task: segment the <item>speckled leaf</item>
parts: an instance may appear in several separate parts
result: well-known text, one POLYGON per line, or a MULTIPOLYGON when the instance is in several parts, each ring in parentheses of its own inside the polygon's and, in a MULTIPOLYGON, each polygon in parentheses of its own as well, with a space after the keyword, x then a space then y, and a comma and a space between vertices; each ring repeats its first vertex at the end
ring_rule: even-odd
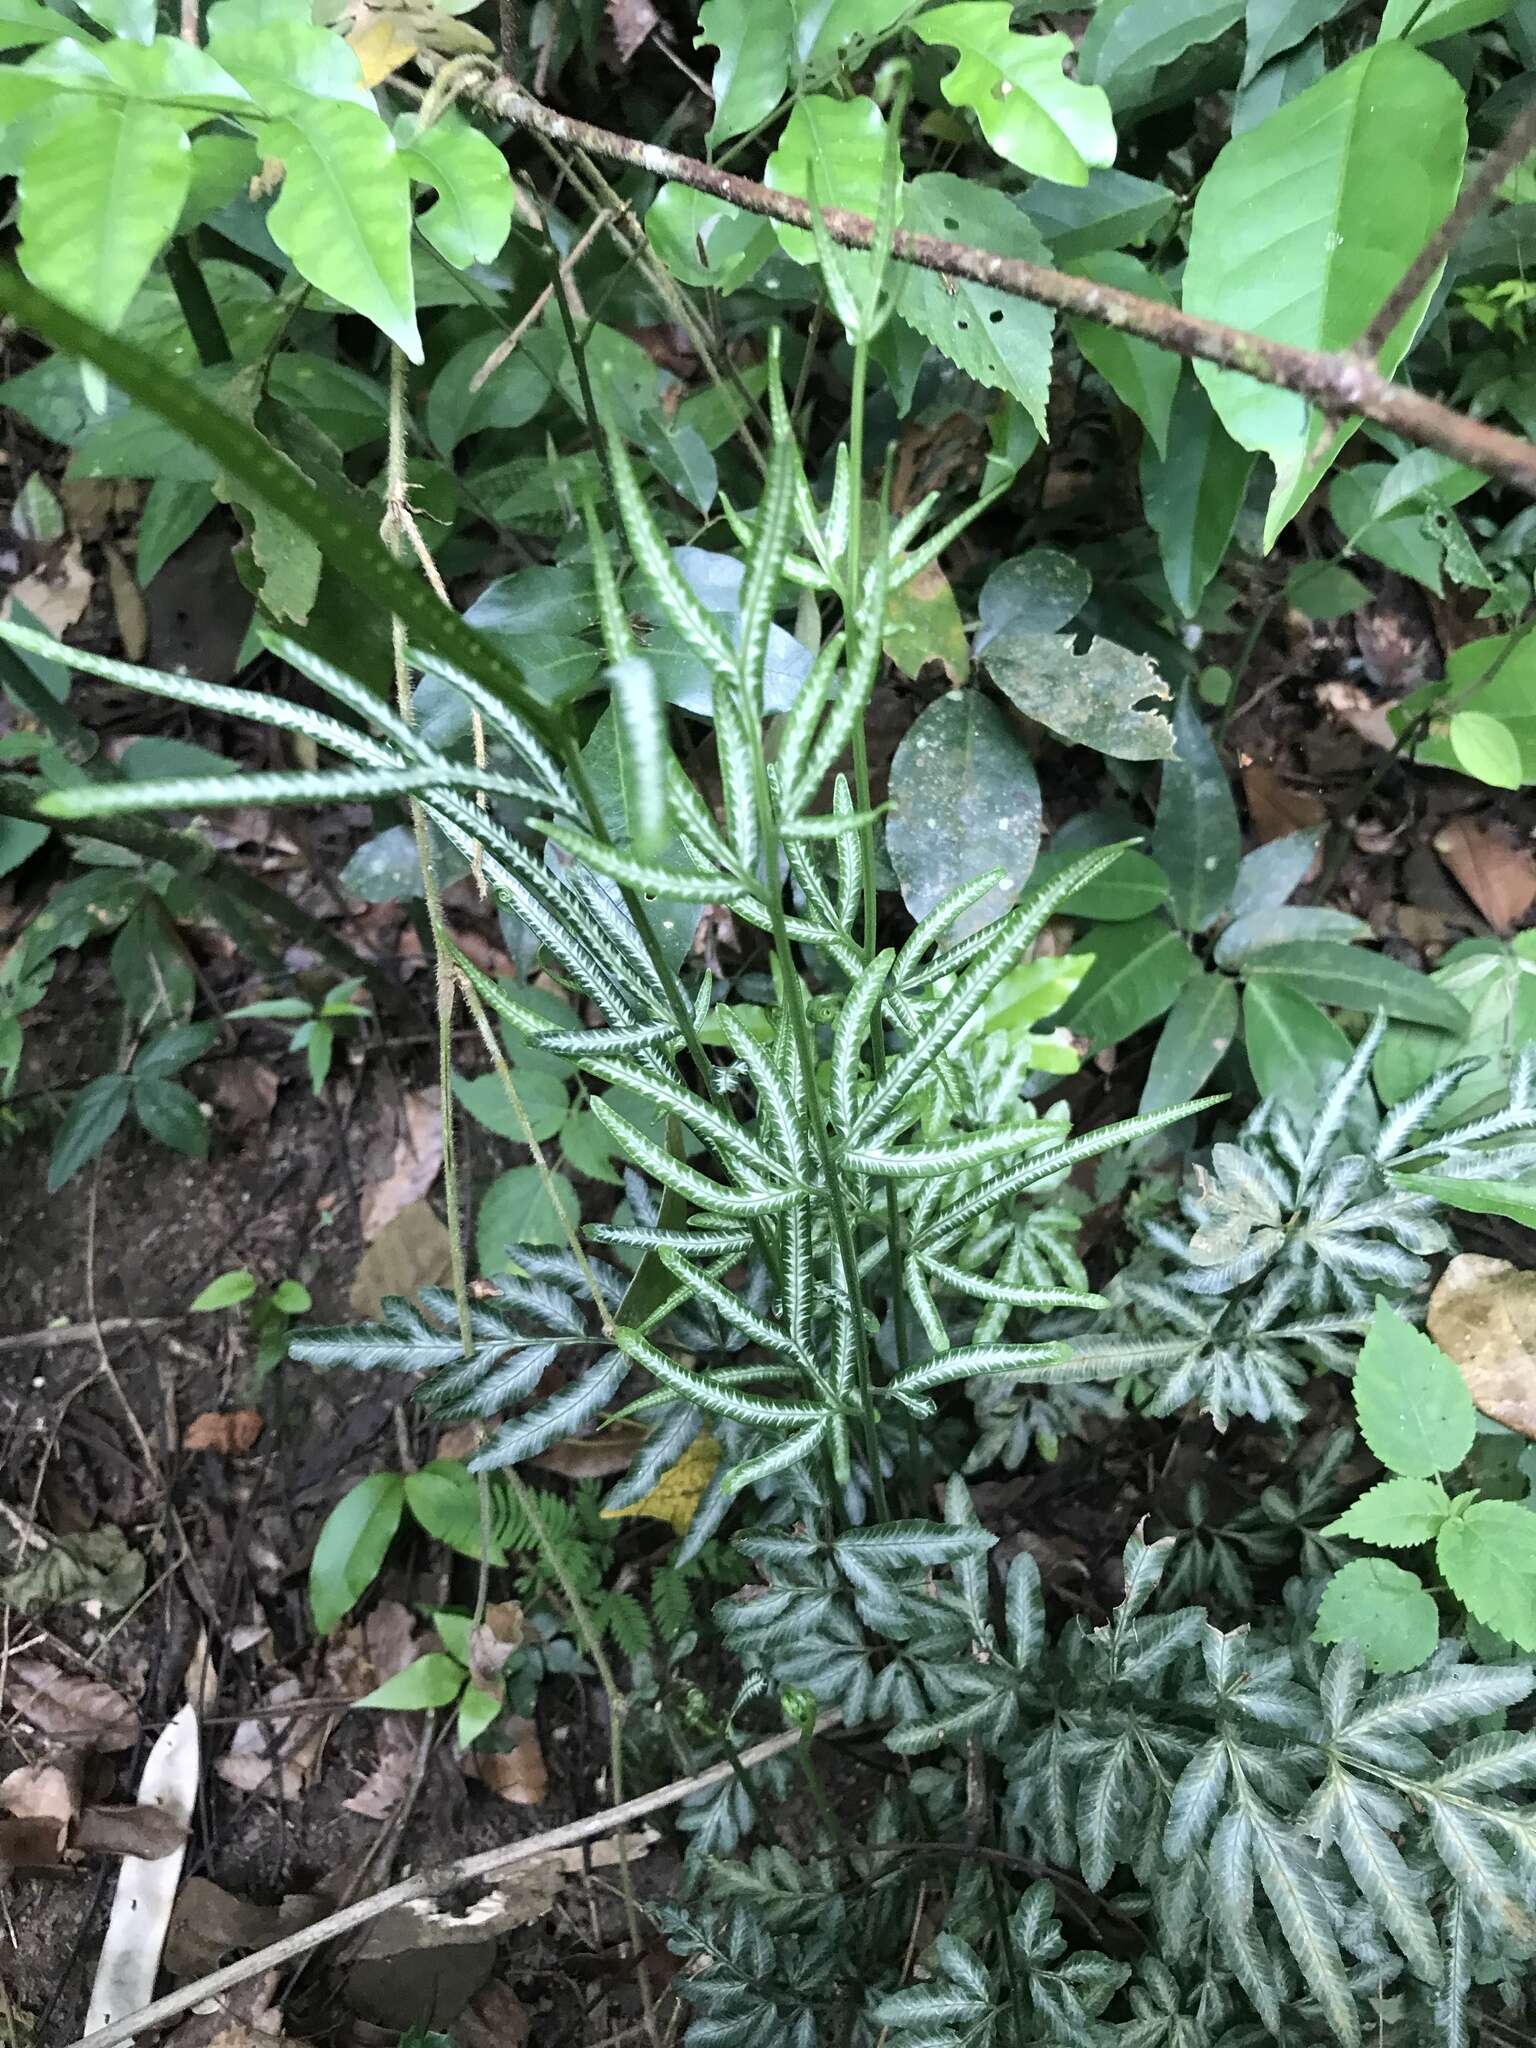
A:
MULTIPOLYGON (((936 274, 913 267, 904 278, 900 303, 901 316, 970 376, 1017 399, 1044 435, 1054 316, 1049 309, 963 280, 943 280, 936 274)), ((1002 192, 949 174, 935 173, 914 179, 907 188, 903 224, 907 230, 962 242, 1036 263, 1049 264, 1050 255, 1034 226, 1002 192)))
POLYGON ((1094 639, 1084 654, 1074 652, 1072 636, 1052 634, 1008 634, 990 644, 986 659, 992 678, 1018 708, 1069 741, 1124 760, 1168 759, 1173 754, 1173 729, 1166 717, 1142 701, 1150 698, 1167 700, 1170 693, 1150 660, 1107 640, 1094 639))
POLYGON ((1076 617, 1093 590, 1090 572, 1070 556, 1045 546, 998 565, 988 576, 981 589, 977 604, 979 623, 973 645, 976 654, 1005 634, 1054 634, 1076 617))
POLYGON ((899 745, 891 765, 886 843, 908 910, 919 919, 958 886, 996 867, 1009 876, 956 922, 951 934, 959 938, 988 924, 1016 901, 1033 867, 1040 838, 1041 800, 1034 766, 1025 746, 1002 713, 972 691, 949 693, 922 712, 899 745))

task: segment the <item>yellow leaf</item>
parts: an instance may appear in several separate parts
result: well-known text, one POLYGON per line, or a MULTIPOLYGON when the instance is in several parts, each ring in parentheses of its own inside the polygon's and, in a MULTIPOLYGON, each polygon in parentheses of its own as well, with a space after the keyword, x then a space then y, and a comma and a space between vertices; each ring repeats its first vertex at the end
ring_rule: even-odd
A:
POLYGON ((644 1516, 668 1522, 680 1536, 685 1533, 719 1461, 720 1449, 716 1440, 707 1433, 700 1433, 673 1467, 664 1473, 650 1493, 633 1506, 602 1510, 603 1518, 644 1516))
POLYGON ((350 32, 346 39, 358 58, 365 86, 372 88, 378 85, 409 60, 417 52, 418 44, 402 35, 397 16, 381 13, 350 32))

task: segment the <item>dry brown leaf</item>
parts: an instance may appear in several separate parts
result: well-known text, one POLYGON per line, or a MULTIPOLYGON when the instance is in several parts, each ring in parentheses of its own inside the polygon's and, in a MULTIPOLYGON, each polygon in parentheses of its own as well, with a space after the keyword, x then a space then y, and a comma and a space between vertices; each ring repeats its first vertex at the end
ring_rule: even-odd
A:
POLYGON ((1465 818, 1452 820, 1435 835, 1433 843, 1437 855, 1488 923, 1503 936, 1512 932, 1536 904, 1536 855, 1530 847, 1516 844, 1500 830, 1465 818))
POLYGON ((516 1736, 515 1746, 507 1752, 467 1752, 462 1759, 463 1775, 483 1784, 505 1803, 531 1805, 541 1802, 547 1793, 547 1770, 534 1723, 527 1719, 511 1717, 502 1725, 516 1736))
POLYGON ((454 2038, 462 2048, 527 2048, 531 2032, 531 2021, 527 2010, 508 1986, 498 1980, 485 1985, 458 2016, 454 2024, 454 2038))
POLYGON ((385 1821, 397 1811, 415 1776, 420 1736, 415 1717, 402 1713, 386 1712, 372 1717, 376 1764, 356 1793, 343 1802, 345 1810, 370 1820, 385 1821))
POLYGON ((185 1845, 187 1829, 173 1814, 157 1806, 117 1804, 86 1807, 79 1814, 70 1837, 70 1847, 81 1852, 135 1857, 152 1862, 174 1853, 185 1845))
MULTIPOLYGON (((627 1469, 636 1451, 649 1433, 643 1424, 635 1422, 619 1422, 588 1439, 572 1439, 557 1443, 544 1452, 526 1461, 532 1467, 575 1480, 613 1476, 627 1469)), ((444 1450, 440 1442, 437 1456, 456 1455, 444 1450)), ((471 1435, 470 1448, 475 1446, 471 1435)))
POLYGON ((524 1640, 523 1607, 514 1600, 488 1603, 482 1622, 471 1629, 469 1636, 469 1669, 472 1679, 492 1688, 504 1666, 524 1640))
POLYGON ((61 1857, 59 1830, 52 1820, 8 1817, 0 1820, 0 1876, 13 1869, 50 1869, 58 1867, 61 1857))
POLYGON ((275 1069, 254 1058, 242 1057, 218 1062, 213 1072, 211 1090, 214 1101, 230 1124, 237 1129, 266 1124, 270 1119, 278 1096, 279 1078, 275 1069))
POLYGON ((116 546, 109 542, 104 545, 109 589, 119 636, 126 659, 136 663, 142 661, 148 648, 149 637, 148 618, 144 597, 129 566, 116 546))
POLYGON ((1314 693, 1318 702, 1335 720, 1351 729, 1369 744, 1388 751, 1397 743, 1385 707, 1360 686, 1345 682, 1331 682, 1319 685, 1314 693))
POLYGON ((281 1928, 278 1909, 243 1900, 202 1876, 188 1878, 178 1896, 163 1957, 164 1969, 175 1978, 196 1978, 211 1972, 233 1953, 261 1948, 277 1938, 281 1928))
POLYGON ((82 1759, 77 1756, 58 1761, 21 1766, 0 1780, 0 1808, 15 1819, 49 1823, 56 1829, 55 1860, 62 1849, 70 1826, 79 1808, 82 1759))
POLYGON ((79 540, 73 540, 52 562, 15 583, 3 610, 8 617, 13 599, 47 630, 60 637, 80 620, 89 602, 94 582, 84 563, 79 540))
POLYGON ((395 1217, 429 1191, 442 1166, 443 1144, 439 1089, 434 1087, 407 1094, 404 1098, 404 1126, 388 1174, 365 1190, 361 1200, 361 1227, 365 1242, 371 1242, 395 1217))
POLYGON ((210 1451, 225 1455, 241 1455, 251 1450, 261 1433, 264 1419, 258 1410, 244 1409, 235 1411, 206 1412, 196 1417, 183 1431, 182 1448, 186 1451, 210 1451))
POLYGON ((79 1674, 63 1672, 39 1659, 17 1658, 10 1661, 7 1685, 9 1703, 33 1726, 58 1741, 77 1748, 113 1752, 131 1748, 139 1738, 138 1714, 111 1686, 79 1674))
POLYGON ((350 1296, 353 1313, 367 1320, 378 1320, 384 1296, 412 1296, 420 1287, 447 1283, 452 1272, 448 1231, 427 1202, 416 1200, 385 1226, 363 1254, 355 1273, 350 1296))
POLYGON ((607 13, 621 63, 627 67, 659 23, 659 15, 651 0, 607 0, 607 13))
POLYGON ((1274 769, 1263 763, 1244 756, 1241 763, 1241 775, 1250 816, 1262 844, 1324 822, 1328 813, 1318 797, 1284 783, 1274 769))
POLYGON ((1463 1253, 1452 1259, 1430 1298, 1427 1321, 1431 1337, 1459 1368, 1478 1410, 1527 1437, 1536 1439, 1536 1272, 1522 1272, 1505 1260, 1463 1253))
MULTIPOLYGON (((275 1797, 274 1765, 280 1763, 283 1798, 296 1799, 304 1789, 324 1747, 325 1717, 314 1714, 280 1715, 243 1721, 237 1726, 226 1753, 214 1764, 215 1771, 225 1783, 242 1792, 266 1792, 275 1797)), ((297 1705, 303 1700, 303 1689, 298 1680, 286 1679, 274 1686, 263 1703, 268 1708, 297 1705)))

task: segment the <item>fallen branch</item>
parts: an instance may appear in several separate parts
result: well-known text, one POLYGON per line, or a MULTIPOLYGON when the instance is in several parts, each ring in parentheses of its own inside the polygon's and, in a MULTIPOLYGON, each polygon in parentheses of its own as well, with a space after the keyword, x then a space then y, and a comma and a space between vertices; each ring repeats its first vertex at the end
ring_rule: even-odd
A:
MULTIPOLYGON (((407 1878, 287 1936, 79 2039, 73 2048, 116 2048, 204 2002, 365 1924, 388 1910, 467 1884, 494 1879, 509 1870, 562 1849, 614 1833, 730 1779, 738 1768, 752 1768, 802 1741, 802 1732, 792 1729, 753 1746, 739 1757, 544 1833, 460 1858, 452 1863, 407 1878)), ((815 1733, 824 1733, 839 1722, 834 1713, 819 1720, 815 1733)))
MULTIPOLYGON (((1138 337, 1182 356, 1230 369, 1305 397, 1332 418, 1359 415, 1536 496, 1536 445, 1389 380, 1358 350, 1312 351, 1270 339, 1070 273, 932 236, 896 231, 894 255, 916 266, 1024 298, 1138 337)), ((497 76, 471 93, 499 117, 558 142, 691 187, 748 211, 809 232, 814 223, 807 202, 691 157, 568 117, 531 98, 514 80, 497 76)), ((857 250, 870 247, 876 228, 868 217, 831 206, 822 215, 835 242, 857 250)), ((1448 244, 1488 193, 1469 188, 1469 209, 1458 207, 1434 242, 1448 244)))

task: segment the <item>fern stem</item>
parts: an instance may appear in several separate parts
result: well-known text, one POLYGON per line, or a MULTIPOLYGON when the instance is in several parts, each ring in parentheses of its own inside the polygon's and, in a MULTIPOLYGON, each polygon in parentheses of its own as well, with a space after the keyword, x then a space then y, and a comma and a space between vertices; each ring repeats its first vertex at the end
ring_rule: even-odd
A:
MULTIPOLYGON (((628 1703, 619 1686, 596 1629, 556 1544, 552 1542, 539 1511, 535 1493, 510 1466, 504 1476, 510 1491, 527 1521, 543 1563, 558 1583, 582 1647, 591 1660, 606 1697, 609 1719, 610 1803, 619 1806, 624 1800, 623 1725, 628 1703)), ((639 1911, 623 1833, 615 1838, 628 1937, 640 1987, 646 2030, 655 2048, 659 2047, 656 2007, 641 1943, 639 1911)))

